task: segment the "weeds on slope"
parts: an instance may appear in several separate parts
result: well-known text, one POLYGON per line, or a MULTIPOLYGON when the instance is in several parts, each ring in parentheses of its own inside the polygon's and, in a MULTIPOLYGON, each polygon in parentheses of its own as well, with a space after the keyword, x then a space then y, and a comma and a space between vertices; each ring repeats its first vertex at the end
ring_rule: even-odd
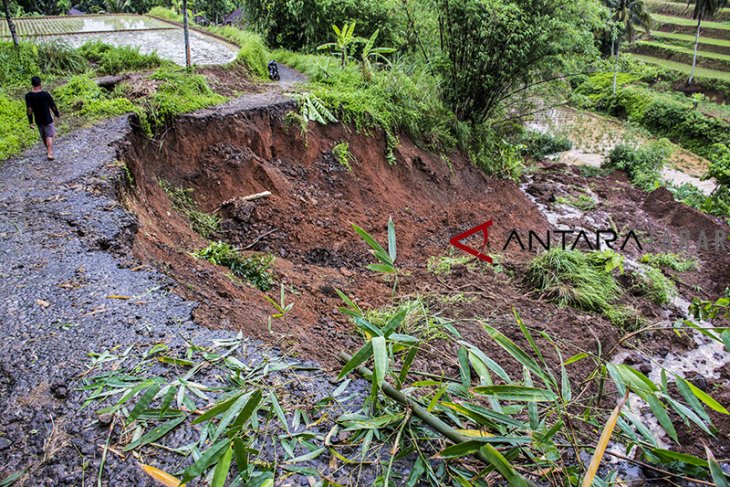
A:
POLYGON ((204 238, 208 238, 217 231, 221 220, 213 214, 206 213, 199 210, 198 206, 192 196, 193 188, 176 187, 161 179, 157 182, 170 200, 173 208, 184 215, 190 222, 192 229, 204 238))
MULTIPOLYGON (((232 271, 233 275, 246 281, 262 291, 269 291, 273 286, 273 277, 270 270, 274 257, 270 254, 253 255, 245 256, 237 249, 229 244, 222 242, 212 242, 211 244, 195 253, 196 257, 202 258, 216 265, 227 267, 232 271)), ((282 297, 282 308, 278 311, 283 315, 285 306, 283 302, 283 294, 282 297)))

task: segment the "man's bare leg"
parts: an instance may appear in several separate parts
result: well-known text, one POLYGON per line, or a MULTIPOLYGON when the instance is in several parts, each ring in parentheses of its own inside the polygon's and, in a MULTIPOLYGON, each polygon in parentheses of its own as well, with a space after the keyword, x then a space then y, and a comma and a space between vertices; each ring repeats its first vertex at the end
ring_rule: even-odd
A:
POLYGON ((46 137, 44 140, 47 150, 47 156, 49 160, 51 160, 55 159, 54 155, 53 154, 53 138, 51 137, 46 137))

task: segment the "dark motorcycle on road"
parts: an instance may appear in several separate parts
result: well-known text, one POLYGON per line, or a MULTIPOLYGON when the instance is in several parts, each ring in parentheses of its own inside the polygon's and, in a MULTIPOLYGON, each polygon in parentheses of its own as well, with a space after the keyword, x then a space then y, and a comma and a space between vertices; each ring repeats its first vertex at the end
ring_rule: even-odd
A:
POLYGON ((276 62, 272 60, 268 64, 269 78, 275 81, 279 81, 280 80, 280 76, 278 66, 276 62))

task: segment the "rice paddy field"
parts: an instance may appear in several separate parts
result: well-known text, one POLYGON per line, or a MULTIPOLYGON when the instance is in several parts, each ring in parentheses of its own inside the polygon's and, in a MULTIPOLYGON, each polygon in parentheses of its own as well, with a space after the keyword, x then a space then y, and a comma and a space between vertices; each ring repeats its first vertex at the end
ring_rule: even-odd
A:
MULTIPOLYGON (((692 16, 692 11, 685 2, 661 0, 648 0, 647 6, 652 15, 653 24, 649 39, 635 43, 633 50, 637 59, 688 74, 691 69, 697 22, 692 16)), ((704 78, 718 79, 726 81, 730 80, 730 8, 722 8, 715 16, 702 22, 701 34, 697 62, 697 75, 704 78)))
MULTIPOLYGON (((146 16, 126 15, 103 15, 48 17, 31 17, 14 19, 21 39, 37 42, 60 40, 76 48, 89 40, 98 40, 117 46, 127 46, 139 48, 140 52, 147 53, 157 52, 161 57, 181 65, 185 64, 182 29, 175 24, 146 16)), ((235 59, 238 48, 218 38, 193 30, 190 34, 192 60, 194 64, 203 65, 225 64, 235 59)), ((0 39, 9 38, 10 34, 6 23, 2 22, 0 26, 0 39)))

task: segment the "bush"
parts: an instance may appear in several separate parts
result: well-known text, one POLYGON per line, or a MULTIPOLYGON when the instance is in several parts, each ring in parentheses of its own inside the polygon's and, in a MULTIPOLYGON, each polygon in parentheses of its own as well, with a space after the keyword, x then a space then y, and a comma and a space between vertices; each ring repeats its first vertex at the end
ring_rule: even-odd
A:
POLYGON ((61 41, 56 40, 39 43, 38 46, 39 68, 42 73, 49 73, 57 75, 67 75, 83 73, 89 68, 89 63, 78 50, 61 41))
POLYGON ((642 189, 649 191, 654 189, 658 186, 665 161, 672 153, 671 143, 665 139, 638 148, 624 143, 617 146, 610 152, 608 159, 604 161, 603 166, 609 169, 625 171, 634 185, 642 189))
POLYGON ((158 67, 164 63, 156 53, 148 54, 144 54, 140 53, 138 48, 123 46, 117 47, 98 41, 90 41, 79 47, 79 53, 89 61, 97 65, 97 70, 99 74, 106 75, 116 74, 129 71, 138 71, 158 67))
POLYGON ((1 161, 9 157, 18 153, 23 149, 29 146, 35 141, 37 136, 35 131, 30 129, 26 116, 24 99, 12 98, 7 95, 0 89, 0 134, 0 165, 2 165, 1 161))
POLYGON ((0 84, 4 87, 14 84, 20 83, 29 85, 31 76, 40 75, 38 46, 30 43, 20 42, 19 49, 15 49, 12 42, 0 41, 0 84))
POLYGON ((730 187, 730 147, 725 144, 714 144, 710 149, 709 157, 710 163, 707 175, 707 178, 714 178, 718 184, 726 187, 730 187))
POLYGON ((62 110, 72 112, 93 119, 99 119, 113 117, 129 113, 139 113, 139 109, 128 99, 119 97, 114 98, 98 86, 95 81, 87 75, 78 75, 69 79, 67 83, 54 91, 54 95, 59 106, 62 110))
POLYGON ((567 138, 533 131, 526 131, 518 141, 523 147, 522 151, 524 155, 538 160, 555 153, 567 151, 572 149, 572 144, 567 138))
POLYGON ((635 283, 632 288, 633 292, 648 299, 658 305, 665 305, 671 302, 672 299, 678 295, 676 285, 657 268, 652 267, 642 271, 638 271, 631 273, 635 283))

